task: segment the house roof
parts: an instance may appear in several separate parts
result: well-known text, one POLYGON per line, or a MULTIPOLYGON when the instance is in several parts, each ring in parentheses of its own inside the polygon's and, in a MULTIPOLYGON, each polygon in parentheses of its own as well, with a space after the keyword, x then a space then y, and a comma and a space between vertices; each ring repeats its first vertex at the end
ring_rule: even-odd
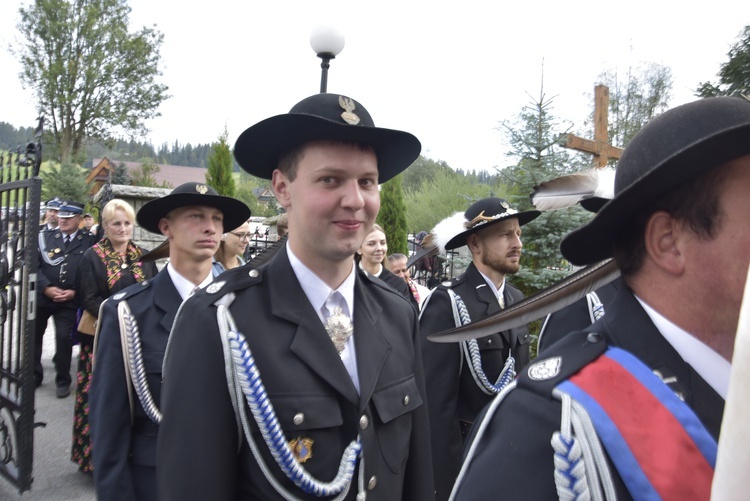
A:
MULTIPOLYGON (((160 171, 152 175, 158 183, 166 182, 174 188, 184 183, 191 182, 205 183, 207 170, 206 168, 157 164, 160 171)), ((93 159, 93 167, 87 178, 87 182, 96 181, 106 181, 108 171, 121 163, 123 163, 131 176, 135 170, 140 169, 141 162, 119 161, 110 161, 107 157, 99 159, 93 159)))

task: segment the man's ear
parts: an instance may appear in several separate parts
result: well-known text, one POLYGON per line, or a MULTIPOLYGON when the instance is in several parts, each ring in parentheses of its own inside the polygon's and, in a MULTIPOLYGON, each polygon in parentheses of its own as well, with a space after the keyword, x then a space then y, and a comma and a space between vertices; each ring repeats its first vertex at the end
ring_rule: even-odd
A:
POLYGON ((161 218, 159 222, 158 223, 158 227, 162 234, 168 238, 172 237, 171 236, 170 233, 169 220, 166 218, 161 218))
POLYGON ((285 174, 282 173, 279 169, 275 169, 272 174, 272 189, 279 204, 286 209, 291 205, 291 199, 289 189, 290 182, 285 174))
POLYGON ((685 234, 687 230, 681 222, 677 220, 670 214, 664 211, 657 211, 649 217, 644 233, 644 240, 647 256, 656 266, 673 275, 681 275, 685 269, 685 255, 681 246, 685 243, 685 234))

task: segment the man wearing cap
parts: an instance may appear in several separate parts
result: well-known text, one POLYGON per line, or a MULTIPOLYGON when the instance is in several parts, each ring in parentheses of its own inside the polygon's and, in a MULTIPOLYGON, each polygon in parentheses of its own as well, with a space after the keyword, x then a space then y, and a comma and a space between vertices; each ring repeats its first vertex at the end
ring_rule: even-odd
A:
POLYGON ((506 277, 519 271, 522 251, 521 227, 540 215, 539 211, 517 212, 502 198, 490 197, 476 202, 460 217, 453 216, 450 221, 460 221, 461 225, 451 232, 455 235, 445 245, 446 251, 467 246, 473 259, 465 272, 456 278, 438 285, 423 305, 420 322, 428 401, 433 452, 433 466, 438 500, 447 499, 460 467, 464 439, 477 415, 500 389, 499 378, 510 356, 515 366, 504 372, 512 380, 511 370, 520 371, 529 361, 529 332, 525 326, 498 333, 481 340, 450 344, 436 344, 427 340, 425 336, 485 318, 522 299, 524 294, 507 282, 506 277))
POLYGON ((56 197, 47 201, 45 207, 45 214, 44 221, 41 225, 40 223, 39 232, 47 230, 51 231, 57 229, 58 225, 58 211, 62 202, 63 201, 56 197))
POLYGON ((47 210, 59 218, 59 228, 39 232, 39 261, 37 277, 37 309, 35 339, 35 368, 34 375, 36 388, 40 386, 43 380, 43 370, 41 362, 43 337, 50 316, 54 319, 56 342, 56 350, 53 360, 56 372, 55 381, 57 398, 66 398, 70 393, 71 378, 70 369, 73 345, 71 335, 75 328, 77 304, 75 287, 77 270, 83 254, 95 242, 89 235, 78 230, 84 205, 75 201, 63 202, 56 211, 50 208, 49 201, 47 210))
POLYGON ((561 245, 562 254, 574 264, 588 265, 614 256, 624 281, 604 316, 593 325, 554 344, 520 375, 515 388, 494 402, 470 448, 455 499, 487 499, 499 492, 511 499, 594 498, 598 492, 612 499, 709 499, 741 301, 750 261, 750 141, 750 102, 741 98, 724 97, 701 100, 674 108, 652 120, 630 142, 616 167, 615 196, 588 224, 566 236, 561 245))
POLYGON ((311 499, 433 500, 429 434, 415 310, 404 297, 355 266, 353 256, 373 226, 380 206, 378 185, 400 173, 418 157, 421 146, 415 137, 405 132, 375 127, 367 110, 356 100, 333 94, 319 94, 302 100, 286 114, 266 119, 246 130, 236 142, 235 157, 242 168, 255 176, 271 180, 275 196, 289 217, 288 241, 264 266, 229 269, 215 284, 186 303, 175 322, 175 330, 164 365, 163 414, 157 453, 160 500, 311 499))
MULTIPOLYGON (((171 327, 178 309, 184 300, 212 281, 212 258, 218 246, 225 227, 236 228, 251 215, 244 202, 218 195, 214 189, 204 184, 191 182, 178 186, 168 196, 150 201, 141 208, 137 215, 137 223, 149 232, 162 234, 168 239, 169 262, 153 279, 130 286, 103 303, 99 317, 100 321, 94 370, 89 398, 94 478, 98 499, 156 500, 155 472, 162 364, 171 327)), ((191 398, 189 392, 182 397, 191 398)))

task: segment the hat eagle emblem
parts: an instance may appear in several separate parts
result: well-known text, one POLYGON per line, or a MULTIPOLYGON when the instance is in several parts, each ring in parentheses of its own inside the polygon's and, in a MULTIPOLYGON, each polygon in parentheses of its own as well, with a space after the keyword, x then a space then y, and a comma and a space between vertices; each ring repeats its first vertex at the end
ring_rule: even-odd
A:
POLYGON ((195 189, 199 194, 203 195, 207 193, 208 192, 208 188, 207 186, 202 184, 197 184, 199 185, 196 185, 195 189))
POLYGON ((343 96, 339 96, 339 103, 341 107, 345 110, 341 115, 342 119, 347 123, 351 125, 356 125, 360 122, 360 118, 352 111, 357 107, 352 99, 343 96))

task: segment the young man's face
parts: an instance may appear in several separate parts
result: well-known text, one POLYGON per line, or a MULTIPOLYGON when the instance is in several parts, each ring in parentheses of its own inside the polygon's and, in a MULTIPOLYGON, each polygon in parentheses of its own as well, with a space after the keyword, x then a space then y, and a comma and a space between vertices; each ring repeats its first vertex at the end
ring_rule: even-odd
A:
POLYGON ((468 237, 474 260, 478 259, 482 264, 495 271, 502 274, 513 274, 519 272, 522 245, 520 237, 521 231, 517 218, 512 218, 493 224, 487 228, 480 230, 475 234, 468 237))
POLYGON ((162 232, 170 241, 170 260, 182 260, 201 261, 212 258, 218 247, 223 230, 223 215, 221 211, 215 208, 206 206, 189 206, 175 209, 159 221, 159 227, 162 232))
POLYGON ((83 218, 83 222, 84 226, 87 230, 92 228, 91 227, 93 226, 94 222, 93 217, 89 216, 87 216, 83 218))
POLYGON ((294 181, 290 181, 280 170, 273 172, 273 187, 280 204, 286 209, 289 223, 289 243, 295 255, 309 267, 324 266, 328 263, 350 260, 371 229, 380 207, 377 161, 374 151, 364 151, 355 145, 319 141, 309 143, 303 150, 294 181))

